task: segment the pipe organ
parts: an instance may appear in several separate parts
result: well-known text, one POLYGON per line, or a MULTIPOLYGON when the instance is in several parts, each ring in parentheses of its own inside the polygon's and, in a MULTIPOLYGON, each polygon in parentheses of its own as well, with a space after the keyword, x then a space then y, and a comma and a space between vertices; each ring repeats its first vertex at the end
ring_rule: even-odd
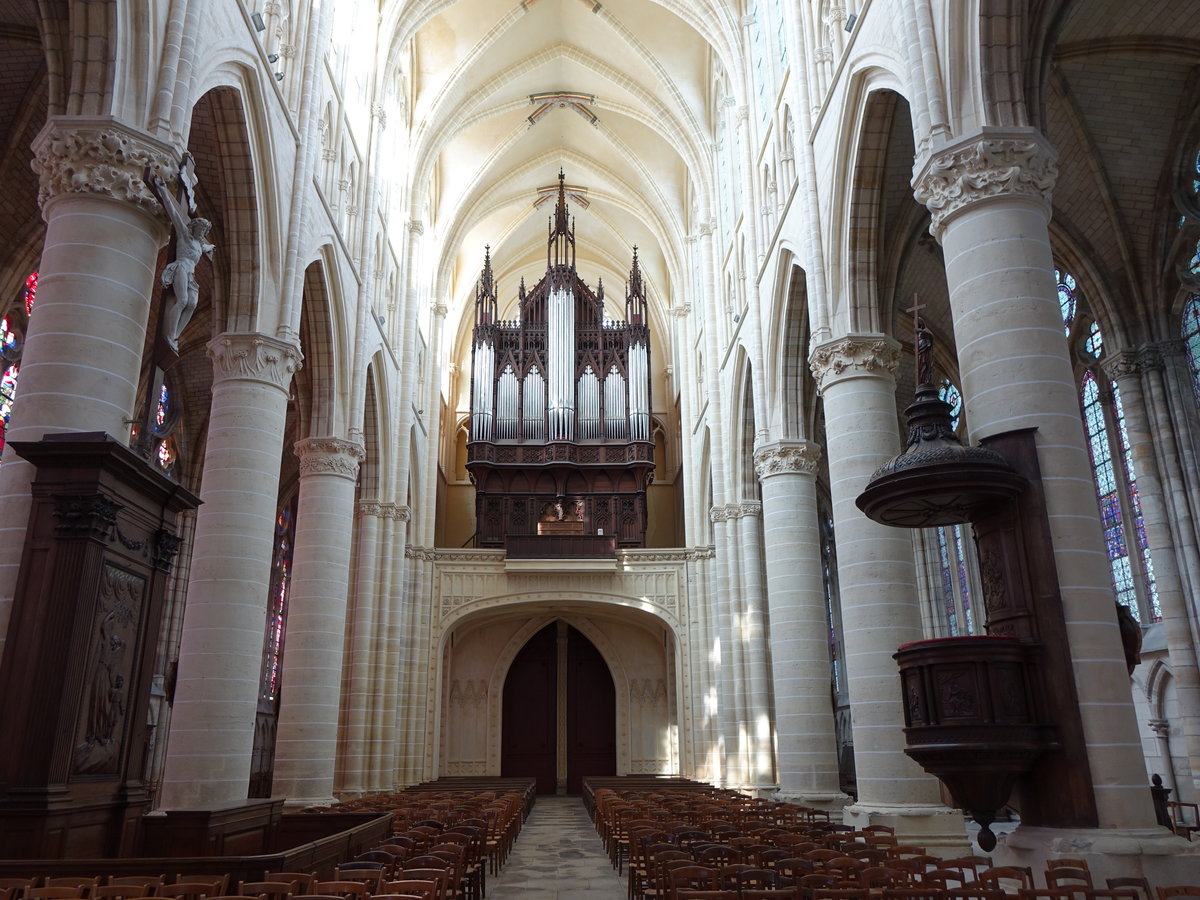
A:
POLYGON ((647 303, 635 247, 625 299, 625 322, 605 318, 603 283, 593 292, 575 271, 575 227, 568 215, 564 177, 560 171, 557 204, 549 225, 546 274, 530 289, 518 288, 519 319, 499 321, 497 291, 488 250, 476 294, 467 468, 476 488, 476 547, 507 548, 511 555, 560 556, 611 552, 614 547, 643 547, 646 523, 646 488, 654 472, 647 303))

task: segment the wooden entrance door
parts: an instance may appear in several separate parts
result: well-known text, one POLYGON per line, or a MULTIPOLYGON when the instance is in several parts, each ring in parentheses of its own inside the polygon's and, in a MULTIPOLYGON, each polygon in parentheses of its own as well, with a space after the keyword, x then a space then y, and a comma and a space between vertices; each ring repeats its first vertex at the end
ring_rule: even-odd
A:
POLYGON ((583 634, 559 621, 546 626, 530 639, 515 658, 506 677, 503 696, 501 775, 536 777, 538 793, 553 794, 558 790, 558 772, 564 772, 567 793, 581 793, 583 776, 592 775, 614 775, 616 770, 615 689, 607 665, 596 648, 583 634), (559 734, 558 719, 560 709, 565 717, 567 729, 559 734))
POLYGON ((582 778, 591 775, 616 775, 615 689, 608 667, 598 650, 585 636, 574 628, 569 628, 567 666, 567 706, 568 718, 567 741, 567 794, 582 794, 582 778))
POLYGON ((557 623, 550 623, 527 642, 512 663, 505 680, 503 695, 501 775, 507 777, 536 777, 537 793, 554 794, 556 790, 557 750, 557 623))

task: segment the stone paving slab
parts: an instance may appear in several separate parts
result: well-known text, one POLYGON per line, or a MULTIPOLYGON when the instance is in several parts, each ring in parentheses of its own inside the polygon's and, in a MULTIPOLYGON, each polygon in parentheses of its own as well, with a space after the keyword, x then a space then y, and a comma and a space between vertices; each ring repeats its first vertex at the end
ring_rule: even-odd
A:
POLYGON ((625 878, 612 867, 601 841, 579 797, 539 796, 501 872, 487 879, 487 900, 625 900, 626 891, 625 878))

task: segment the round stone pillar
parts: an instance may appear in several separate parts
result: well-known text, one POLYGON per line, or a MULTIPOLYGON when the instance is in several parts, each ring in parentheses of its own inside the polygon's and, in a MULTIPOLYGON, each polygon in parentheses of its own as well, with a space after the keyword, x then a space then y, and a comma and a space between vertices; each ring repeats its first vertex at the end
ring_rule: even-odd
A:
POLYGON ((287 808, 332 803, 333 795, 341 685, 356 477, 364 452, 360 444, 333 437, 305 439, 296 443, 300 475, 293 569, 283 661, 281 701, 277 733, 272 795, 287 799, 287 808))
MULTIPOLYGON (((142 178, 147 167, 168 179, 177 166, 177 153, 168 145, 109 118, 52 116, 34 143, 34 167, 40 178, 39 200, 46 225, 36 305, 23 350, 19 381, 6 442, 37 441, 49 432, 104 432, 126 442, 134 406, 158 252, 166 236, 166 216, 142 178)), ((6 446, 0 476, 0 649, 6 632, 31 502, 29 486, 34 467, 6 446)))
POLYGON ((778 774, 781 797, 821 808, 840 806, 848 798, 841 792, 832 706, 830 700, 830 664, 816 492, 816 474, 821 448, 805 441, 773 443, 756 449, 754 461, 762 487, 763 530, 770 632, 771 668, 774 691, 778 774))
POLYGON ((940 784, 905 754, 904 718, 897 663, 892 657, 899 645, 923 638, 916 583, 913 544, 909 530, 881 525, 866 517, 854 503, 872 474, 900 451, 894 375, 899 361, 899 344, 883 334, 851 334, 816 347, 810 362, 824 405, 833 512, 837 545, 839 589, 853 730, 858 802, 844 811, 848 823, 892 825, 907 841, 929 848, 966 847, 962 819, 940 804, 940 784))
POLYGON ((1098 814, 1101 828, 1130 828, 1155 824, 1117 620, 1090 462, 1058 299, 1048 229, 1050 189, 1056 177, 1055 152, 1035 128, 986 129, 940 148, 923 162, 914 180, 916 196, 932 213, 931 231, 943 246, 963 394, 973 441, 1023 428, 1036 428, 1038 458, 1098 814))
POLYGON ((295 346, 262 334, 226 333, 208 344, 214 372, 206 454, 179 657, 178 675, 161 799, 162 808, 191 809, 244 801, 247 797, 263 652, 268 590, 277 514, 279 476, 288 387, 300 364, 300 352, 295 346))
MULTIPOLYGON (((1106 358, 1103 368, 1118 386, 1135 474, 1142 517, 1153 564, 1154 576, 1179 710, 1175 725, 1183 736, 1192 784, 1200 787, 1200 670, 1193 641, 1187 595, 1181 575, 1164 490, 1164 481, 1156 457, 1156 443, 1173 442, 1170 410, 1160 408, 1161 393, 1149 394, 1143 387, 1143 377, 1152 382, 1161 379, 1165 361, 1163 347, 1151 345, 1136 352, 1122 352, 1106 358)), ((1173 787, 1174 775, 1169 756, 1166 761, 1173 787)))

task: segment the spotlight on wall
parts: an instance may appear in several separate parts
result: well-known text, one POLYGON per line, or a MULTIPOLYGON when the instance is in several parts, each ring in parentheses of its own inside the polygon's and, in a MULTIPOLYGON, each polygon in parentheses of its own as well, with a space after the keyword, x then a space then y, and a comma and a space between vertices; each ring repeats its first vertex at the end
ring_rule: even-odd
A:
POLYGON ((274 75, 276 81, 282 81, 284 77, 284 72, 275 72, 274 75))
POLYGON ((265 30, 266 26, 261 14, 256 12, 251 15, 252 23, 256 31, 261 32, 265 30))
POLYGON ((848 32, 852 31, 857 19, 857 14, 852 13, 848 17, 844 29, 847 33, 848 32))
POLYGON ((273 53, 268 55, 268 61, 271 63, 276 63, 279 59, 279 55, 273 53))

